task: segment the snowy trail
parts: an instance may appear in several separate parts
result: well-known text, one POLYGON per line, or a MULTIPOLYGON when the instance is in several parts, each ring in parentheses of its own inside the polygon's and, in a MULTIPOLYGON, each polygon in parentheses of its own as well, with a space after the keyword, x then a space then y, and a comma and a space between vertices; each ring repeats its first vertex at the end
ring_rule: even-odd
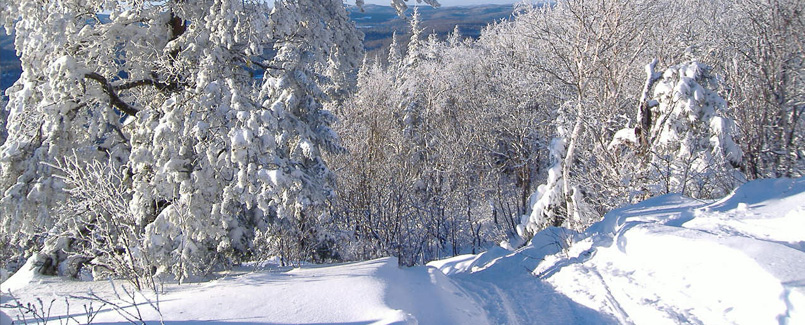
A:
POLYGON ((672 195, 655 198, 608 214, 604 220, 578 236, 568 256, 550 255, 535 270, 552 287, 585 306, 616 316, 621 323, 653 324, 672 323, 786 323, 793 324, 804 323, 805 298, 805 251, 805 179, 781 179, 750 182, 725 199, 710 204, 672 195))
POLYGON ((613 324, 617 323, 616 319, 608 315, 600 313, 574 302, 563 295, 558 293, 549 286, 542 284, 534 278, 530 279, 533 283, 522 285, 518 285, 513 282, 506 284, 456 278, 456 282, 467 289, 473 297, 486 311, 489 316, 489 321, 494 324, 599 324, 613 324))
MULTIPOLYGON (((668 194, 613 211, 583 233, 552 227, 537 234, 527 245, 513 252, 497 247, 477 255, 464 255, 429 263, 427 267, 399 268, 395 258, 328 266, 312 266, 282 271, 235 272, 218 280, 202 283, 169 286, 159 302, 166 323, 305 324, 676 324, 805 324, 805 178, 796 180, 770 180, 750 182, 725 199, 715 202, 703 202, 668 194)), ((0 299, 4 305, 12 301, 5 292, 11 289, 22 302, 81 294, 90 290, 109 298, 112 294, 108 283, 67 281, 59 278, 39 276, 30 271, 20 271, 0 286, 4 294, 0 299)), ((96 322, 107 323, 122 322, 120 315, 108 309, 99 314, 96 322)), ((17 317, 18 311, 5 306, 0 312, 0 320, 4 325, 17 317)), ((66 315, 61 297, 53 306, 52 319, 66 315)), ((146 320, 154 321, 160 319, 154 311, 144 308, 146 320)), ((80 302, 73 302, 72 310, 81 309, 80 302)))
POLYGON ((479 302, 489 315, 490 322, 497 324, 523 324, 523 321, 516 311, 510 299, 506 293, 494 284, 490 283, 483 284, 470 281, 463 282, 458 280, 459 285, 463 286, 475 300, 479 302))
POLYGON ((594 324, 608 323, 635 324, 713 323, 724 324, 805 324, 805 210, 805 178, 754 181, 745 185, 726 198, 716 202, 705 202, 674 195, 665 195, 611 212, 600 222, 579 234, 560 228, 549 228, 536 235, 528 245, 514 252, 494 250, 475 256, 468 255, 429 263, 471 290, 495 323, 594 324), (574 243, 570 248, 562 245, 570 236, 574 243))
POLYGON ((517 252, 512 252, 501 249, 494 249, 476 256, 466 255, 430 263, 428 264, 443 271, 459 285, 465 288, 486 311, 491 322, 495 324, 614 324, 619 323, 615 317, 584 306, 568 298, 530 272, 538 265, 539 260, 533 257, 545 251, 556 251, 554 246, 537 245, 528 247, 517 252))

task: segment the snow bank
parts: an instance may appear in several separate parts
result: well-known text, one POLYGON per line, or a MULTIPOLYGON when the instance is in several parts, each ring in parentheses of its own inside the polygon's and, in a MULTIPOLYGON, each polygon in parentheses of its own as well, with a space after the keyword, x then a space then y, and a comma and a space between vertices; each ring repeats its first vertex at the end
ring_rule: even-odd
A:
MULTIPOLYGON (((805 252, 805 179, 760 180, 747 183, 725 199, 710 204, 674 195, 662 196, 607 214, 603 220, 575 238, 575 243, 563 254, 545 255, 533 273, 552 286, 556 291, 585 306, 612 315, 621 323, 655 324, 674 323, 805 323, 805 252)), ((536 237, 548 237, 539 233, 536 237)))
POLYGON ((0 285, 0 291, 4 293, 11 291, 14 292, 26 287, 30 284, 37 282, 37 280, 44 277, 37 272, 39 267, 35 265, 38 256, 32 256, 26 260, 26 262, 20 269, 7 279, 0 285))

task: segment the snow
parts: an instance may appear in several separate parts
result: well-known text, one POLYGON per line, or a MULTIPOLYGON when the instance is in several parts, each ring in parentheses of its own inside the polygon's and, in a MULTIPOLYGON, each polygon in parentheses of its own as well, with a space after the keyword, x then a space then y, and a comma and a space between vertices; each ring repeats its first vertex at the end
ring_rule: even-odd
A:
MULTIPOLYGON (((24 288, 35 281, 43 277, 34 272, 36 257, 31 257, 26 262, 15 274, 3 282, 0 286, 0 290, 2 293, 15 292, 24 288)), ((2 300, 3 304, 6 300, 2 300)))
POLYGON ((805 307, 805 260, 802 224, 804 219, 805 179, 792 180, 782 179, 757 181, 744 185, 726 199, 710 204, 674 195, 668 195, 609 213, 601 223, 595 225, 578 238, 568 258, 546 259, 549 263, 541 263, 534 272, 558 291, 588 307, 612 315, 622 322, 649 323, 805 323, 802 312, 805 307))
MULTIPOLYGON (((615 323, 668 324, 676 323, 805 324, 805 211, 805 178, 765 180, 749 182, 722 200, 706 202, 672 194, 657 197, 608 213, 603 219, 582 233, 552 226, 536 234, 526 245, 515 251, 496 247, 478 255, 462 255, 411 268, 399 268, 394 258, 325 266, 304 266, 296 269, 256 266, 229 271, 212 281, 179 285, 167 284, 158 301, 165 322, 313 323, 450 324, 608 324, 615 323)), ((11 301, 9 290, 22 302, 32 302, 39 296, 44 302, 57 297, 51 312, 52 318, 65 315, 63 297, 92 291, 103 297, 114 297, 109 282, 81 282, 34 275, 32 260, 0 286, 3 306, 0 320, 4 325, 17 317, 18 310, 6 307, 11 301)), ((107 307, 97 317, 94 322, 117 322, 122 316, 107 307)), ((148 321, 158 321, 158 315, 145 304, 139 305, 148 321)), ((73 310, 81 310, 82 301, 71 301, 73 310)))
POLYGON ((444 319, 472 321, 466 310, 479 312, 470 300, 452 294, 450 283, 439 273, 422 268, 407 270, 399 269, 394 258, 386 258, 367 262, 322 268, 310 267, 275 273, 271 272, 252 273, 223 279, 165 296, 161 308, 190 320, 205 321, 223 320, 255 323, 260 322, 283 323, 335 323, 348 322, 369 323, 373 322, 392 323, 415 319, 427 323, 442 323, 444 319), (222 302, 230 301, 249 302, 253 303, 229 304, 222 309, 222 302), (406 283, 410 285, 404 288, 388 286, 395 283, 406 283), (250 296, 257 299, 243 299, 250 296))
MULTIPOLYGON (((372 261, 324 267, 308 266, 291 270, 274 269, 256 272, 233 272, 213 281, 203 283, 166 286, 166 293, 159 297, 159 306, 166 322, 192 322, 207 321, 253 323, 407 323, 439 324, 460 323, 484 324, 486 317, 482 309, 460 288, 435 268, 423 267, 400 269, 395 258, 384 258, 372 261)), ((38 297, 47 302, 56 297, 52 311, 53 318, 66 315, 66 308, 62 297, 81 294, 91 290, 103 298, 115 298, 108 282, 78 282, 49 277, 35 281, 32 272, 21 271, 2 284, 3 291, 12 290, 21 301, 29 302, 38 297)), ((98 315, 94 322, 109 322, 120 321, 121 316, 108 309, 98 315)), ((140 310, 148 321, 159 321, 159 315, 151 308, 141 306, 140 310)), ((4 307, 0 320, 15 319, 18 311, 4 307)), ((83 310, 80 306, 86 302, 73 301, 73 310, 83 310)), ((2 304, 8 303, 10 297, 3 295, 2 304)), ((156 300, 151 294, 148 299, 156 300)))
POLYGON ((618 131, 614 134, 613 139, 610 143, 607 148, 610 150, 618 146, 628 144, 635 145, 638 143, 636 135, 636 132, 634 128, 625 128, 618 131))

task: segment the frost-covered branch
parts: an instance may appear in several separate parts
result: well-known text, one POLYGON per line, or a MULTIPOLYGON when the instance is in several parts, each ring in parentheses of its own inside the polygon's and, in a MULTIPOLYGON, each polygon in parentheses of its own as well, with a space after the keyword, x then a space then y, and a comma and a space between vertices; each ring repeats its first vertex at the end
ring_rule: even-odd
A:
POLYGON ((118 109, 122 112, 126 114, 131 116, 135 116, 139 111, 124 101, 120 98, 115 90, 115 87, 111 85, 106 78, 99 74, 95 72, 90 72, 83 75, 87 78, 98 82, 101 86, 104 92, 109 96, 110 104, 118 109))

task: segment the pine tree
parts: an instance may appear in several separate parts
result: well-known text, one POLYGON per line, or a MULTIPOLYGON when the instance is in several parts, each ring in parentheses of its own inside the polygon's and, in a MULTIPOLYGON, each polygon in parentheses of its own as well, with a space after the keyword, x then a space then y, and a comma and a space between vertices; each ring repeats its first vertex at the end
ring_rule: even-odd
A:
POLYGON ((723 197, 745 179, 737 168, 741 165, 743 153, 733 139, 736 134, 736 130, 733 120, 725 116, 728 104, 715 92, 718 88, 718 80, 706 65, 693 61, 668 68, 657 82, 654 89, 653 97, 657 105, 653 105, 652 119, 654 123, 650 131, 652 156, 651 163, 655 176, 660 182, 659 193, 677 192, 700 198, 723 197))
POLYGON ((399 38, 395 30, 392 34, 392 38, 391 43, 389 47, 389 53, 387 59, 390 69, 397 69, 400 67, 402 60, 402 55, 400 49, 399 38))

